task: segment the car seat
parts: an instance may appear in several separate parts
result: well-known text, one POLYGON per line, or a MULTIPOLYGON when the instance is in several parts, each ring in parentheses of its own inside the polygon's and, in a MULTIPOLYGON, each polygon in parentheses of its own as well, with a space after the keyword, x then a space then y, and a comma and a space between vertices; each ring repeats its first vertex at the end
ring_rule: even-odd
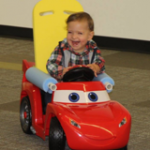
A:
MULTIPOLYGON (((66 28, 66 24, 65 22, 69 15, 76 12, 80 12, 84 10, 80 3, 76 0, 40 0, 35 6, 33 10, 33 28, 34 46, 35 66, 40 70, 46 73, 47 73, 46 67, 46 63, 51 54, 54 49, 58 44, 59 41, 63 40, 66 36, 67 33, 66 28)), ((41 96, 43 107, 43 113, 45 114, 47 103, 49 103, 51 98, 51 94, 47 93, 42 90, 41 91, 41 96)))
POLYGON ((71 13, 79 12, 83 11, 83 9, 80 3, 76 0, 40 0, 35 6, 33 12, 33 29, 34 41, 34 45, 35 67, 39 69, 46 73, 47 73, 46 67, 46 63, 51 53, 58 44, 59 41, 63 40, 66 36, 67 33, 66 28, 66 20, 71 13))

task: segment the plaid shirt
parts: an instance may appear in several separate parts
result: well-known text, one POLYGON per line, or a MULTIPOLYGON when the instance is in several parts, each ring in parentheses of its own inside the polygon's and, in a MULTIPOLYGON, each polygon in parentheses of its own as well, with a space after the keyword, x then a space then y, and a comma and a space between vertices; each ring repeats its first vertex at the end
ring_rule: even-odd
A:
MULTIPOLYGON (((68 67, 70 66, 81 65, 85 65, 89 64, 89 52, 94 50, 94 48, 96 48, 96 52, 94 58, 93 63, 97 64, 100 68, 102 73, 105 69, 105 68, 104 64, 105 62, 104 60, 101 56, 101 52, 98 48, 96 44, 93 40, 90 41, 86 44, 85 49, 82 53, 76 53, 67 42, 67 41, 65 38, 61 43, 61 48, 62 46, 64 51, 67 50, 71 52, 71 57, 69 62, 68 67)), ((62 53, 59 47, 58 45, 52 53, 50 57, 47 62, 46 67, 50 75, 57 79, 58 79, 58 76, 61 76, 63 71, 64 66, 62 66, 62 64, 63 58, 62 53)))

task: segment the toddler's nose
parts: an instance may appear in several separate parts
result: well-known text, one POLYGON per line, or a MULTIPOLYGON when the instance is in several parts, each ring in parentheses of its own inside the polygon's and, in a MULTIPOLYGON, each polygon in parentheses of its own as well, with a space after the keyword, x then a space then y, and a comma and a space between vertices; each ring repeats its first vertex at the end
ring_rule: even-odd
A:
POLYGON ((77 38, 77 34, 75 33, 73 33, 72 36, 73 39, 76 39, 77 38))

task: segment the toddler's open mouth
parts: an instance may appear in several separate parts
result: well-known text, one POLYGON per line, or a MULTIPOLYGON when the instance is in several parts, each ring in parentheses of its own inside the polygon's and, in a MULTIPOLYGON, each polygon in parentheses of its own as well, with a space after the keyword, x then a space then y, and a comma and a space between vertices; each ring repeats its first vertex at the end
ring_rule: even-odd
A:
POLYGON ((79 41, 72 41, 72 45, 75 46, 76 46, 81 42, 79 41))

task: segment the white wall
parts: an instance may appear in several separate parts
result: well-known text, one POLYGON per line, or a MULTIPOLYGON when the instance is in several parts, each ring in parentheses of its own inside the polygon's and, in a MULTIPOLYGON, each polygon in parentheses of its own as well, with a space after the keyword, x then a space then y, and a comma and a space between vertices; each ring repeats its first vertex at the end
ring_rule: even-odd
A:
MULTIPOLYGON (((115 37, 133 39, 147 40, 150 41, 150 8, 149 9, 150 4, 150 0, 78 0, 82 5, 85 11, 90 13, 94 20, 95 24, 95 35, 100 35, 102 36, 115 37)), ((34 6, 39 0, 0 0, 0 24, 2 25, 6 25, 22 27, 32 28, 32 11, 34 6)))
POLYGON ((91 13, 95 21, 95 33, 98 35, 108 36, 113 37, 117 37, 128 38, 137 39, 150 40, 150 0, 92 0, 79 0, 82 5, 84 6, 84 10, 91 13))
POLYGON ((0 0, 0 24, 3 25, 8 25, 12 26, 23 27, 32 28, 32 11, 37 2, 41 1, 39 0, 0 0))

